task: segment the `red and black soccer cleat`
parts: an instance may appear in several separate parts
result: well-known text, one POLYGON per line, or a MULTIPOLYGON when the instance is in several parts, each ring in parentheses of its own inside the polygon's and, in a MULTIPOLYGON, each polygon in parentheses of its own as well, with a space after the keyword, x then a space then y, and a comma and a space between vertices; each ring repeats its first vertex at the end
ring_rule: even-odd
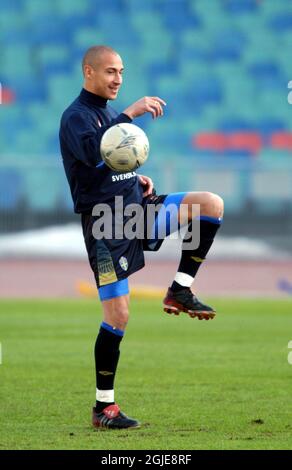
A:
POLYGON ((97 413, 95 408, 93 408, 92 413, 92 423, 94 427, 98 428, 102 427, 110 429, 118 429, 135 428, 139 428, 140 426, 139 422, 133 419, 128 417, 123 413, 120 410, 119 406, 115 404, 107 406, 101 413, 97 413))
POLYGON ((166 297, 164 299, 164 311, 171 314, 179 315, 180 312, 188 313, 191 318, 197 318, 200 320, 206 319, 205 320, 213 319, 216 314, 215 310, 211 307, 200 302, 198 298, 193 294, 189 288, 185 288, 177 292, 173 292, 169 287, 166 297))

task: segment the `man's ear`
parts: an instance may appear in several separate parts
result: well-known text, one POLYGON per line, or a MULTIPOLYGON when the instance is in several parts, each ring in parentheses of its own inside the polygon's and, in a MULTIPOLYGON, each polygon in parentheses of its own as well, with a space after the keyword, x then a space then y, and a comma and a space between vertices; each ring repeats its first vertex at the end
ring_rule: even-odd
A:
POLYGON ((91 65, 85 65, 84 68, 84 75, 85 79, 89 79, 89 81, 92 77, 94 71, 91 65))

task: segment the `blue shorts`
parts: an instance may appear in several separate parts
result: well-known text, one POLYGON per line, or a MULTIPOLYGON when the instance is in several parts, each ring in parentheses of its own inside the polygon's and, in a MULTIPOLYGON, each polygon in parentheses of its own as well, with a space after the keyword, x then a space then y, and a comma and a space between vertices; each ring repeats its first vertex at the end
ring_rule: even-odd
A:
POLYGON ((90 264, 93 271, 101 300, 107 300, 124 295, 129 293, 128 279, 129 275, 144 267, 144 251, 157 251, 160 247, 166 237, 178 229, 178 211, 181 203, 186 194, 185 192, 159 196, 150 196, 143 200, 144 219, 145 227, 147 227, 147 221, 148 213, 147 206, 151 204, 156 206, 158 211, 154 220, 147 232, 144 233, 144 239, 121 240, 109 239, 96 240, 92 234, 92 229, 95 218, 90 214, 82 214, 82 224, 84 237, 90 264))

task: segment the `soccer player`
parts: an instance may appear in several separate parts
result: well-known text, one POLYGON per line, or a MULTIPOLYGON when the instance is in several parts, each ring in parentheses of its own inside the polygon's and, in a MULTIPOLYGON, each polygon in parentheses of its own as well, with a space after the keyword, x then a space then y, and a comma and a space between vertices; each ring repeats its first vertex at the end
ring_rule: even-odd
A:
MULTIPOLYGON (((138 421, 126 416, 115 402, 114 395, 114 381, 120 354, 120 345, 127 325, 129 314, 129 299, 128 276, 144 266, 144 249, 157 250, 163 241, 155 237, 163 218, 161 208, 158 213, 149 240, 133 239, 97 239, 93 234, 93 226, 97 218, 91 212, 97 204, 105 203, 114 208, 115 196, 123 196, 124 207, 133 203, 141 204, 146 214, 146 209, 149 204, 175 208, 170 214, 170 219, 176 218, 178 224, 188 223, 187 237, 195 222, 200 224, 200 241, 198 247, 186 250, 183 243, 181 258, 177 272, 164 300, 164 310, 170 313, 186 312, 192 317, 203 319, 213 318, 215 314, 214 309, 200 302, 190 289, 197 271, 208 253, 221 222, 223 211, 223 200, 218 196, 209 192, 198 192, 178 193, 156 196, 151 178, 130 172, 121 177, 105 165, 100 156, 100 143, 102 135, 109 127, 119 123, 128 123, 145 113, 150 113, 154 119, 163 116, 163 108, 166 104, 160 97, 143 97, 132 104, 119 115, 107 102, 116 99, 123 80, 123 63, 118 53, 108 46, 93 46, 85 53, 82 63, 84 84, 80 94, 76 99, 63 113, 60 128, 60 144, 64 167, 73 198, 75 212, 80 214, 84 238, 90 264, 94 273, 103 309, 103 319, 95 344, 96 392, 96 403, 93 409, 92 422, 95 427, 103 427, 119 429, 139 427, 138 421), (192 209, 199 206, 199 212, 192 209), (183 205, 186 211, 182 211, 183 205)), ((171 223, 168 219, 166 235, 170 233, 171 223)))

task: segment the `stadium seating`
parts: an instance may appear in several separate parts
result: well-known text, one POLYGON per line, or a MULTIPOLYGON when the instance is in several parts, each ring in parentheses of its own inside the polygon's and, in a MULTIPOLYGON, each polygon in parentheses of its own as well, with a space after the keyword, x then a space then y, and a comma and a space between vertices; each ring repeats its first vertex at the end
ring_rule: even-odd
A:
POLYGON ((44 169, 30 166, 29 171, 25 172, 24 179, 24 185, 26 198, 25 201, 32 210, 38 212, 44 212, 51 211, 52 207, 57 207, 59 203, 60 190, 63 184, 64 187, 64 178, 61 172, 57 169, 53 167, 47 167, 44 172, 44 169), (51 189, 55 189, 55 191, 51 189))
MULTIPOLYGON (((192 162, 197 162, 207 155, 210 168, 216 160, 216 150, 198 148, 194 143, 207 133, 241 133, 241 138, 256 132, 263 143, 257 157, 268 170, 273 158, 273 145, 277 145, 277 158, 290 163, 288 132, 292 125, 291 110, 287 104, 287 82, 292 79, 289 52, 292 41, 292 5, 288 2, 245 0, 219 0, 212 3, 212 11, 206 7, 206 0, 148 0, 137 5, 137 0, 43 0, 2 0, 0 21, 1 83, 15 94, 15 101, 0 107, 0 162, 9 155, 18 156, 21 160, 60 161, 58 142, 58 128, 61 112, 75 97, 82 85, 80 62, 85 49, 93 44, 103 43, 108 44, 120 51, 125 63, 125 81, 116 104, 122 110, 128 103, 148 94, 159 95, 167 101, 164 119, 154 124, 148 116, 137 121, 147 132, 157 160, 162 161, 166 154, 171 156, 180 155, 192 162), (283 132, 282 137, 275 136, 277 132, 283 132)), ((232 146, 217 155, 229 165, 233 162, 229 157, 242 157, 248 164, 251 153, 232 146)), ((54 197, 47 195, 41 206, 47 210, 54 205, 62 192, 57 178, 54 197)), ((225 172, 225 179, 235 191, 237 179, 225 172)), ((243 192, 238 190, 231 208, 239 207, 243 192)), ((22 180, 26 189, 31 178, 23 168, 22 180)), ((35 199, 30 191, 26 199, 35 208, 35 199)), ((10 195, 6 201, 8 205, 16 202, 11 192, 7 182, 10 195)), ((255 175, 254 180, 250 187, 255 188, 258 180, 255 175)), ((292 197, 288 190, 283 196, 292 197)), ((15 182, 16 176, 11 173, 11 179, 15 182)), ((254 192, 258 200, 261 193, 254 192)), ((37 183, 31 186, 37 190, 37 183)))
POLYGON ((17 209, 24 195, 24 191, 22 177, 21 173, 19 170, 9 167, 0 168, 0 212, 4 209, 12 211, 17 209))

